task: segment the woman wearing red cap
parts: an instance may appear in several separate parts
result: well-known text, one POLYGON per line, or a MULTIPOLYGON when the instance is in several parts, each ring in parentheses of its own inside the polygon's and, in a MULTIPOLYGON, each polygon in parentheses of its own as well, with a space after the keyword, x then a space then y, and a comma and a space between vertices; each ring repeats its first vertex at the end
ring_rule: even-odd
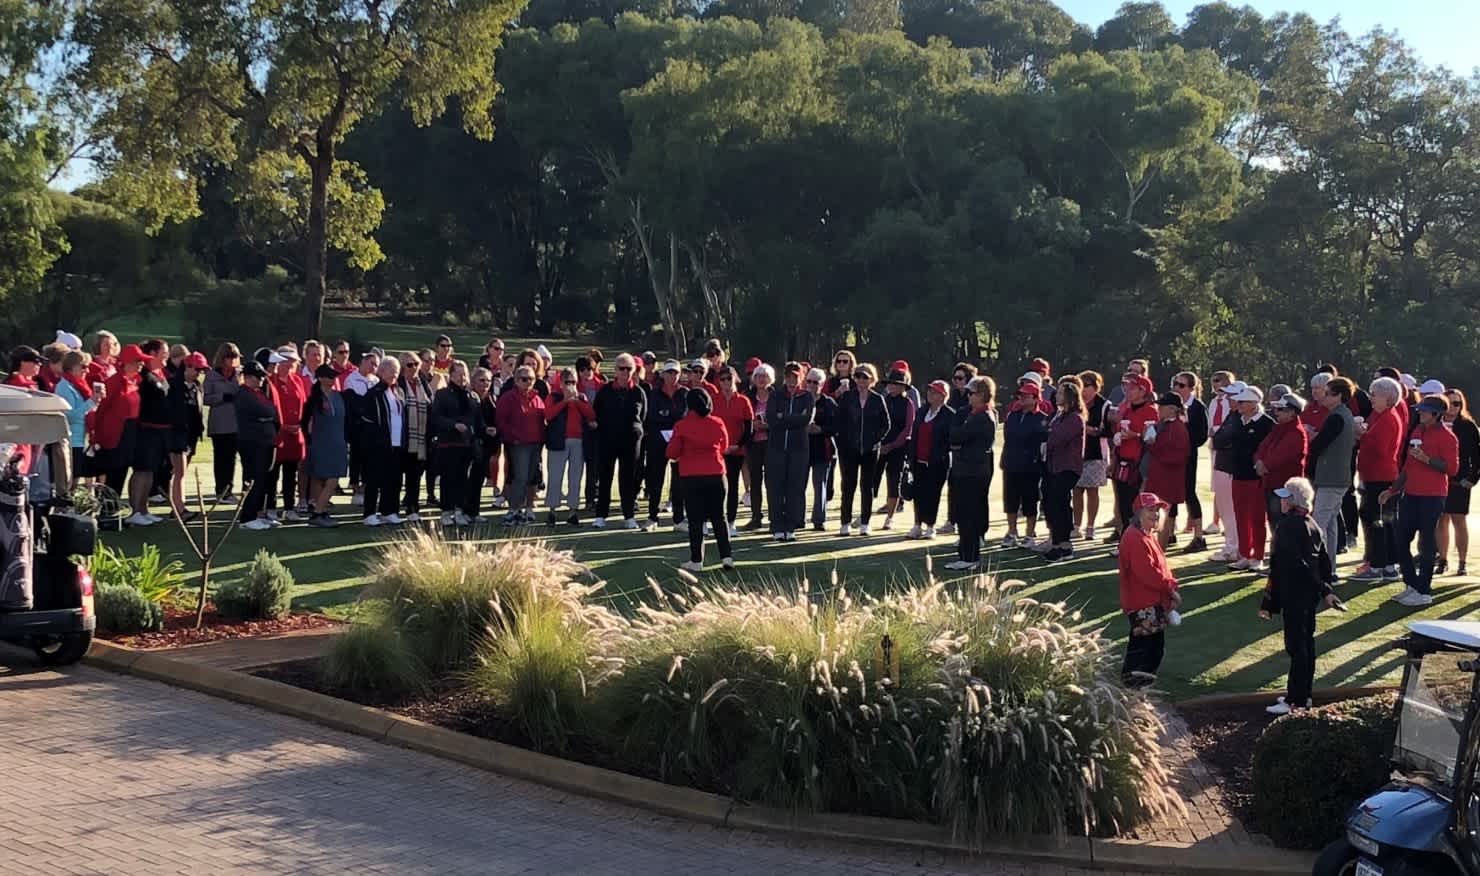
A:
POLYGON ((933 539, 942 491, 947 479, 950 467, 951 428, 956 418, 956 412, 945 404, 952 390, 943 380, 935 380, 927 386, 927 406, 919 411, 916 416, 907 451, 913 485, 916 522, 908 536, 913 539, 933 539))
POLYGON ((139 372, 147 358, 137 344, 130 344, 121 351, 116 372, 105 382, 104 397, 97 410, 94 422, 93 433, 99 470, 104 476, 106 485, 120 495, 124 489, 126 475, 132 463, 140 404, 137 385, 139 372))
POLYGON ((182 361, 180 368, 170 375, 167 402, 171 420, 171 429, 167 441, 171 478, 169 495, 173 512, 183 520, 190 521, 198 518, 198 512, 186 510, 184 502, 184 480, 187 466, 205 429, 200 381, 201 376, 210 365, 200 352, 189 353, 182 361))
POLYGON ((1139 493, 1130 503, 1132 516, 1119 545, 1119 587, 1121 608, 1129 623, 1130 635, 1124 659, 1122 673, 1124 683, 1131 687, 1144 687, 1154 682, 1164 656, 1166 627, 1176 622, 1174 612, 1181 602, 1177 581, 1170 571, 1165 554, 1158 540, 1164 512, 1168 505, 1153 493, 1139 493))
POLYGON ((1128 374, 1123 383, 1125 398, 1117 411, 1111 437, 1113 456, 1111 473, 1116 501, 1117 533, 1109 541, 1116 542, 1134 513, 1132 504, 1141 490, 1143 478, 1141 460, 1146 429, 1157 421, 1158 413, 1154 400, 1154 387, 1150 379, 1144 375, 1128 374))

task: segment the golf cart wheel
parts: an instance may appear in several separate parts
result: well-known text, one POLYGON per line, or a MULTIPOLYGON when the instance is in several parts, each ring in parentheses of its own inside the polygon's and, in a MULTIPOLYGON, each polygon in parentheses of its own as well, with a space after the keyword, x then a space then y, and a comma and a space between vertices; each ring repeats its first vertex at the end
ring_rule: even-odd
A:
POLYGON ((93 636, 92 632, 81 632, 52 637, 35 645, 34 650, 41 663, 48 666, 64 666, 76 663, 86 654, 91 644, 93 636))
POLYGON ((1354 876, 1360 852, 1343 837, 1330 843, 1319 855, 1312 869, 1312 876, 1354 876))

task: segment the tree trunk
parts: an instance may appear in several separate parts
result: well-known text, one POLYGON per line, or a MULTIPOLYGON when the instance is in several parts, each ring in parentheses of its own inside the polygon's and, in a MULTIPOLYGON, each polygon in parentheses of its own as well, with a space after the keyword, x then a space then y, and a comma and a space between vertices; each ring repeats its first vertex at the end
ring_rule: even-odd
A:
POLYGON ((304 256, 307 320, 307 337, 316 338, 322 336, 323 309, 326 296, 327 234, 327 184, 333 169, 335 150, 332 138, 321 135, 317 139, 317 152, 309 161, 312 174, 305 258, 304 256))

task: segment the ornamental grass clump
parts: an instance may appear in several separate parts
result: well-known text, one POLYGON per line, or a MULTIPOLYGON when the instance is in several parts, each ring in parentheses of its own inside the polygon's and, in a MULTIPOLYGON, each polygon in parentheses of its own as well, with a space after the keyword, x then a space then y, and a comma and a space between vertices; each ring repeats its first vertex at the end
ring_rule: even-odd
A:
POLYGON ((320 676, 328 688, 384 700, 396 700, 424 693, 429 688, 430 674, 424 663, 399 631, 392 627, 383 611, 372 609, 363 612, 344 633, 335 637, 319 666, 320 676))

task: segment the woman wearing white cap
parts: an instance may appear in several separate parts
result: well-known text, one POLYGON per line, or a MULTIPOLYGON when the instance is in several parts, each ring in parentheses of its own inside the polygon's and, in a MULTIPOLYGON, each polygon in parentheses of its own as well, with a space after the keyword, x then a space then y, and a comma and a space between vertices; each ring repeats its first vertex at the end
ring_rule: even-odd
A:
POLYGON ((1239 530, 1240 557, 1230 568, 1235 571, 1265 571, 1267 501, 1262 485, 1262 478, 1255 466, 1255 457, 1264 439, 1274 428, 1274 421, 1262 410, 1263 394, 1259 387, 1249 386, 1235 398, 1238 408, 1231 434, 1233 494, 1236 520, 1239 530))
POLYGON ((1315 616, 1322 604, 1338 608, 1341 604, 1331 589, 1330 582, 1335 580, 1333 559, 1324 540, 1322 529, 1311 517, 1316 490, 1307 479, 1295 477, 1273 492, 1281 507, 1280 521, 1275 532, 1270 557, 1270 572, 1259 612, 1260 619, 1268 620, 1272 614, 1283 614, 1285 648, 1290 660, 1286 695, 1265 710, 1269 713, 1279 715, 1310 706, 1315 669, 1315 616))

